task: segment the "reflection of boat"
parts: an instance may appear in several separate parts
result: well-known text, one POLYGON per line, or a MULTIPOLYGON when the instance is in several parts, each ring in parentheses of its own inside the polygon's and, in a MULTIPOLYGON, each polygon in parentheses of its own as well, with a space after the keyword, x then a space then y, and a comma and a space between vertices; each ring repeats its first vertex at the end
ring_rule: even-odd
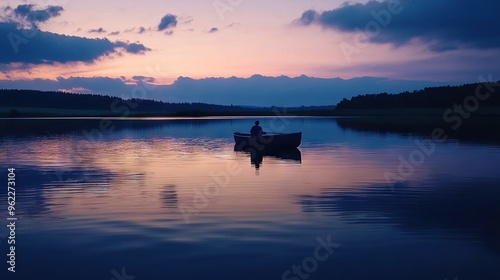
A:
POLYGON ((252 137, 250 134, 235 132, 234 135, 235 144, 242 148, 246 146, 261 147, 263 146, 268 147, 291 147, 295 148, 300 145, 301 141, 302 132, 290 133, 274 133, 270 132, 258 137, 252 137))
POLYGON ((237 151, 244 152, 250 155, 251 164, 255 165, 255 168, 258 169, 263 160, 263 157, 273 157, 279 159, 285 160, 289 160, 290 162, 294 162, 301 163, 301 154, 300 150, 295 147, 292 148, 288 147, 266 147, 260 150, 255 147, 248 147, 250 146, 242 147, 236 143, 233 150, 237 151))
POLYGON ((176 185, 170 184, 165 186, 164 185, 163 189, 160 194, 161 199, 163 200, 164 208, 177 208, 178 206, 178 197, 176 189, 176 185))

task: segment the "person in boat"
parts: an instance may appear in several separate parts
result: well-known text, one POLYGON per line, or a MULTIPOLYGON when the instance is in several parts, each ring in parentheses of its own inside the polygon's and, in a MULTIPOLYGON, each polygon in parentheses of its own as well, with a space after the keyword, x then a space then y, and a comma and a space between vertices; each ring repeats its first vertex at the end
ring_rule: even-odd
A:
POLYGON ((267 133, 263 131, 262 127, 260 127, 260 123, 257 119, 257 121, 255 121, 255 125, 251 128, 250 133, 251 136, 254 137, 260 137, 260 136, 265 134, 267 133))

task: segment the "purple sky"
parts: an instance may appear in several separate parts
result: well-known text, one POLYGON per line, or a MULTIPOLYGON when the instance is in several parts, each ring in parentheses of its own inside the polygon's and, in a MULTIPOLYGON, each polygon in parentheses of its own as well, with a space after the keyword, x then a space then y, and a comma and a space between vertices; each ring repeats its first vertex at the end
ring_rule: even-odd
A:
MULTIPOLYGON (((306 0, 264 0, 144 1, 48 0, 31 3, 24 1, 4 1, 0 10, 0 44, 2 51, 0 58, 0 87, 18 87, 33 88, 51 85, 50 89, 60 89, 84 92, 97 92, 87 83, 92 80, 117 79, 121 81, 104 93, 116 94, 126 86, 135 85, 139 77, 149 77, 144 82, 161 86, 172 84, 181 76, 202 79, 209 77, 233 77, 248 78, 255 74, 274 77, 282 76, 297 77, 303 74, 310 77, 347 79, 370 76, 396 80, 419 81, 424 85, 477 82, 479 76, 498 78, 500 73, 500 24, 496 16, 500 3, 492 0, 478 2, 442 0, 361 1, 357 2, 306 0), (75 82, 61 85, 60 80, 75 82)), ((362 93, 369 92, 370 88, 356 88, 362 93)), ((413 83, 406 89, 411 90, 417 85, 413 83)))

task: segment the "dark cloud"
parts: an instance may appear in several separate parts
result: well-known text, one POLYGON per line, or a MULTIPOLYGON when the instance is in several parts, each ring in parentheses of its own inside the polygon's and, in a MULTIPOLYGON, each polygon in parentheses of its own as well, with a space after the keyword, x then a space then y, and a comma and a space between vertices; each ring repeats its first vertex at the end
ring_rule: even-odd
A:
POLYGON ((115 32, 111 32, 107 35, 113 36, 118 35, 121 33, 118 31, 113 31, 115 32))
POLYGON ((178 22, 177 20, 177 16, 176 16, 172 14, 166 14, 161 20, 159 25, 158 26, 158 31, 161 31, 166 29, 175 27, 176 26, 178 22))
POLYGON ((131 33, 133 32, 139 34, 143 34, 147 32, 152 30, 152 28, 151 27, 147 28, 142 26, 138 27, 135 27, 127 29, 126 29, 122 32, 127 33, 131 33))
POLYGON ((150 49, 139 43, 117 42, 112 42, 107 39, 94 39, 72 36, 63 35, 44 31, 37 29, 20 29, 13 23, 0 23, 0 49, 2 49, 2 54, 0 57, 0 64, 20 63, 29 64, 48 64, 57 63, 84 62, 89 63, 93 62, 101 57, 110 55, 116 53, 125 52, 135 54, 142 54, 150 49))
POLYGON ((219 31, 219 29, 215 27, 213 27, 207 32, 210 33, 214 33, 218 31, 219 31))
POLYGON ((134 31, 135 29, 135 27, 132 28, 123 30, 125 31, 123 32, 125 33, 130 33, 134 31))
MULTIPOLYGON (((100 94, 125 98, 136 97, 139 96, 132 96, 133 92, 135 93, 134 89, 139 82, 136 80, 128 80, 124 77, 120 78, 100 77, 71 77, 65 78, 61 77, 57 77, 56 80, 50 79, 17 80, 0 80, 0 88, 13 89, 28 89, 48 91, 57 91, 61 89, 85 89, 86 92, 90 92, 96 94, 100 94)), ((146 81, 142 81, 142 84, 146 84, 146 81)), ((148 96, 142 96, 140 97, 148 98, 148 96)))
POLYGON ((97 33, 101 34, 102 33, 106 33, 107 31, 105 30, 101 27, 97 29, 92 29, 87 32, 92 33, 97 33))
POLYGON ((145 94, 141 94, 141 98, 152 99, 168 102, 199 102, 228 105, 232 104, 258 106, 288 106, 329 105, 336 104, 343 98, 348 98, 360 94, 386 92, 395 93, 407 90, 409 91, 439 84, 422 81, 408 81, 368 77, 345 80, 337 78, 329 79, 313 78, 305 76, 290 78, 285 76, 277 77, 267 77, 255 75, 249 78, 215 78, 195 79, 180 77, 171 85, 152 85, 155 81, 152 77, 140 76, 135 76, 130 79, 123 77, 118 78, 100 77, 81 77, 59 78, 55 81, 46 79, 24 80, 0 80, 0 88, 13 89, 19 88, 28 89, 51 90, 78 88, 87 89, 94 93, 104 94, 112 96, 128 97, 135 92, 136 85, 147 85, 145 94))
POLYGON ((130 86, 129 86, 122 82, 122 80, 118 78, 100 77, 94 77, 90 78, 82 77, 70 77, 68 78, 58 77, 56 82, 51 83, 64 88, 85 88, 91 90, 93 93, 106 94, 117 96, 124 93, 130 92, 130 86))
POLYGON ((312 10, 308 10, 304 12, 298 22, 304 25, 308 25, 314 22, 317 18, 319 14, 316 11, 312 10))
POLYGON ((500 33, 493 30, 500 30, 500 22, 497 18, 497 12, 500 8, 500 2, 493 0, 485 0, 480 3, 465 1, 441 0, 442 1, 427 0, 411 1, 385 0, 381 2, 372 0, 366 3, 346 3, 338 8, 321 12, 310 10, 304 12, 297 22, 303 25, 317 24, 326 28, 332 28, 343 32, 358 33, 364 33, 368 41, 374 43, 389 43, 395 46, 401 46, 417 41, 425 43, 434 51, 439 52, 447 50, 468 48, 477 49, 491 49, 500 47, 500 33))
POLYGON ((125 49, 126 52, 136 54, 143 54, 147 51, 150 51, 151 49, 146 47, 142 44, 138 43, 131 43, 119 41, 118 41, 114 43, 114 46, 117 47, 125 49))
POLYGON ((240 25, 240 23, 236 22, 234 22, 225 26, 231 28, 232 27, 236 27, 240 25))
POLYGON ((36 9, 33 4, 18 5, 15 9, 7 9, 13 11, 14 15, 19 19, 23 19, 27 22, 34 24, 38 23, 45 22, 51 18, 59 16, 63 9, 61 6, 49 6, 43 9, 36 9))
POLYGON ((190 24, 194 20, 192 16, 186 16, 184 17, 180 17, 179 19, 182 24, 190 24))
POLYGON ((142 82, 151 83, 155 82, 155 78, 154 77, 138 76, 133 76, 132 79, 133 81, 138 82, 142 82))

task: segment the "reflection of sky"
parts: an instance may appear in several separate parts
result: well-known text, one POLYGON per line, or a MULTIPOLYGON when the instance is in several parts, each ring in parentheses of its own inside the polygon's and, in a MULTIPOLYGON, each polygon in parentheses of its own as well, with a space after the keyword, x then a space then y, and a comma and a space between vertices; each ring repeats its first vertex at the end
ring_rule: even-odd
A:
MULTIPOLYGON (((307 195, 299 196, 298 201, 306 212, 317 212, 332 215, 339 213, 344 221, 349 224, 362 224, 370 226, 379 225, 391 225, 414 237, 423 236, 430 238, 456 241, 461 240, 467 242, 469 247, 480 242, 490 252, 494 252, 496 256, 500 256, 500 227, 497 221, 500 217, 499 194, 500 179, 491 179, 456 182, 446 182, 438 178, 434 180, 426 180, 415 183, 405 184, 400 184, 396 192, 388 193, 383 185, 369 185, 362 189, 350 190, 339 192, 326 188, 317 195, 307 195)), ((454 251, 461 251, 465 248, 461 245, 454 251)), ((442 254, 446 251, 440 246, 442 254)), ((448 251, 447 257, 452 257, 448 251)))
MULTIPOLYGON (((384 173, 388 171, 396 173, 400 163, 398 156, 408 157, 417 147, 411 137, 400 137, 396 134, 382 135, 339 129, 331 118, 291 118, 283 120, 287 131, 303 131, 304 136, 301 148, 302 164, 294 165, 273 157, 265 157, 258 178, 249 166, 249 155, 233 152, 232 131, 242 131, 250 126, 253 119, 234 119, 158 120, 151 123, 147 121, 116 121, 116 131, 103 134, 103 141, 89 141, 78 130, 57 136, 37 136, 7 137, 2 140, 0 156, 12 159, 11 163, 48 169, 58 170, 63 180, 77 172, 92 182, 93 178, 110 174, 106 181, 111 190, 123 189, 128 195, 150 192, 151 198, 160 197, 165 186, 174 185, 179 201, 188 200, 193 193, 193 187, 202 187, 212 181, 210 174, 224 172, 229 162, 243 168, 240 175, 232 177, 229 184, 232 188, 217 198, 218 212, 233 206, 237 213, 244 205, 250 209, 255 202, 238 196, 244 194, 273 209, 293 209, 289 198, 294 194, 315 193, 326 187, 346 189, 371 183, 383 184, 385 180, 384 173), (271 194, 272 199, 266 199, 265 193, 271 194), (87 174, 81 170, 95 170, 87 174), (281 191, 287 194, 280 196, 281 191)), ((499 148, 452 143, 437 145, 435 152, 407 179, 415 183, 426 178, 447 178, 453 180, 472 178, 487 178, 496 175, 496 166, 500 166, 499 148)), ((268 129, 273 118, 261 118, 263 128, 268 129)), ((79 179, 72 180, 79 185, 79 179)))
MULTIPOLYGON (((338 269, 345 279, 368 279, 349 270, 354 269, 352 262, 361 256, 368 262, 373 262, 378 250, 387 250, 395 255, 382 258, 380 262, 395 261, 405 253, 392 242, 399 242, 414 250, 422 250, 415 260, 424 261, 438 243, 443 251, 436 255, 451 258, 450 250, 476 252, 473 243, 464 244, 461 238, 469 236, 491 248, 496 244, 494 221, 500 215, 497 210, 500 157, 500 148, 486 145, 461 144, 456 142, 437 145, 435 153, 426 159, 404 183, 397 185, 394 194, 385 183, 384 172, 398 170, 398 155, 406 156, 415 149, 414 137, 373 134, 339 129, 331 119, 291 118, 285 131, 303 130, 304 134, 300 163, 265 156, 257 176, 247 154, 234 151, 232 131, 248 129, 253 119, 158 121, 154 123, 117 121, 117 131, 104 135, 103 141, 87 141, 78 128, 55 135, 10 135, 0 139, 0 156, 18 169, 19 183, 25 187, 17 193, 26 202, 19 205, 24 219, 23 229, 27 237, 38 231, 54 234, 70 246, 89 247, 91 252, 112 255, 122 251, 146 250, 159 255, 157 262, 172 261, 178 265, 176 272, 184 272, 179 258, 192 262, 197 259, 202 262, 210 252, 242 269, 241 260, 233 260, 235 256, 260 258, 264 254, 283 263, 283 269, 307 256, 314 247, 315 237, 332 233, 343 246, 342 257, 336 260, 337 267, 325 269, 323 274, 338 269), (214 177, 226 181, 227 185, 185 224, 179 207, 194 207, 193 198, 209 184, 214 182, 214 177), (227 170, 229 163, 241 170, 236 176, 219 176, 227 170), (74 239, 60 237, 66 233, 78 236, 74 239), (181 248, 186 251, 178 253, 173 248, 181 248)), ((260 118, 264 129, 269 128, 268 119, 260 118)), ((136 260, 132 257, 120 257, 124 262, 136 260)), ((274 266, 262 264, 265 270, 272 271, 274 266)), ((200 263, 198 269, 211 270, 200 263)), ((462 258, 455 263, 466 262, 469 258, 462 258)), ((485 256, 479 256, 483 261, 492 261, 485 256)), ((88 249, 80 249, 84 255, 88 249)))

